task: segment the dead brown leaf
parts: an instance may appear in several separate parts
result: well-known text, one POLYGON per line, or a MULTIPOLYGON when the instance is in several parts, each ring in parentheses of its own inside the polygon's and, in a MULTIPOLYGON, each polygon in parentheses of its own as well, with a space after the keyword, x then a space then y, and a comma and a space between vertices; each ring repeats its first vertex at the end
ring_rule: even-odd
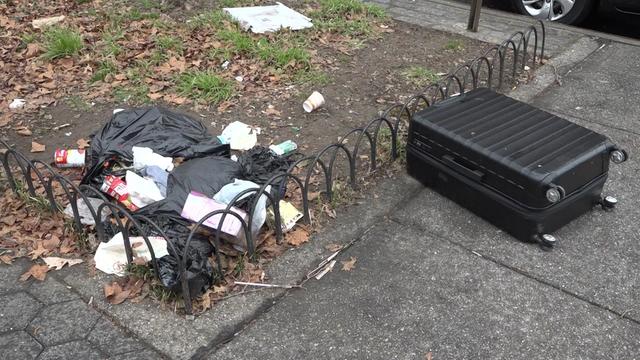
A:
POLYGON ((44 254, 49 252, 50 251, 45 248, 44 249, 42 242, 38 242, 37 244, 37 248, 33 249, 29 254, 30 255, 32 260, 34 260, 40 257, 44 254))
POLYGON ((0 261, 5 264, 7 265, 11 265, 13 261, 13 258, 10 256, 5 254, 0 256, 0 261))
POLYGON ((349 260, 345 261, 341 261, 343 271, 350 271, 354 269, 355 268, 355 264, 357 261, 358 260, 354 257, 351 257, 349 260))
POLYGON ((32 131, 28 129, 29 128, 22 126, 24 127, 20 127, 16 128, 16 132, 18 135, 25 136, 30 136, 32 135, 32 131))
POLYGON ((324 248, 333 253, 334 252, 340 251, 343 247, 342 245, 338 244, 330 244, 326 246, 324 248))
POLYGON ((25 281, 32 277, 40 281, 44 281, 46 277, 46 273, 49 271, 49 267, 46 265, 37 265, 37 264, 32 266, 29 270, 20 276, 20 281, 25 281))
POLYGON ((81 138, 77 140, 76 143, 79 149, 83 149, 89 147, 90 147, 90 142, 83 138, 81 138))
POLYGON ((43 152, 46 150, 46 146, 42 144, 32 141, 31 145, 31 149, 30 152, 33 153, 38 153, 43 152))
POLYGON ((5 224, 9 226, 11 226, 15 224, 16 220, 15 216, 11 215, 7 215, 9 216, 3 216, 1 220, 0 221, 5 224))
POLYGON ((39 45, 36 43, 29 43, 27 46, 27 51, 25 55, 28 59, 29 58, 36 56, 39 53, 40 49, 39 45))
POLYGON ((130 290, 125 290, 116 282, 112 282, 112 283, 104 285, 104 291, 105 297, 108 302, 113 305, 121 304, 123 302, 128 298, 130 294, 130 290))
POLYGON ((61 269, 66 265, 72 266, 83 262, 83 260, 81 259, 71 259, 56 257, 45 257, 43 259, 48 267, 51 269, 59 270, 61 269))
POLYGON ((293 230, 287 233, 286 235, 286 239, 287 243, 293 246, 299 246, 304 243, 308 242, 309 239, 309 235, 308 231, 301 227, 298 227, 293 230))

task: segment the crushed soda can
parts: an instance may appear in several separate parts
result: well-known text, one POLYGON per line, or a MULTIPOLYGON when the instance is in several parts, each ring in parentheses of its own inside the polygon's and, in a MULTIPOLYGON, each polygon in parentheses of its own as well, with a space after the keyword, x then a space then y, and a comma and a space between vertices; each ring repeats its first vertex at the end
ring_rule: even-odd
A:
POLYGON ((82 167, 85 165, 86 153, 85 149, 68 149, 70 150, 62 149, 56 149, 54 155, 54 162, 57 167, 64 168, 82 167))
POLYGON ((269 146, 269 148, 274 154, 279 156, 295 151, 297 148, 297 144, 291 140, 287 140, 287 141, 281 143, 277 145, 273 145, 269 146))
POLYGON ((127 188, 126 183, 121 179, 113 175, 109 175, 105 177, 105 178, 100 190, 114 198, 128 209, 132 211, 138 210, 138 207, 131 202, 127 188))

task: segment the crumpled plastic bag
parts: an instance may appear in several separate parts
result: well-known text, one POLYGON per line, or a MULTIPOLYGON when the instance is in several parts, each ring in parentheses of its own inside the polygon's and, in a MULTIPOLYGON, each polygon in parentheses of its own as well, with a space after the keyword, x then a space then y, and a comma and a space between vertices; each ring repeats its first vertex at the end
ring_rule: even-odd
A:
MULTIPOLYGON (((215 201, 228 205, 236 195, 247 189, 260 189, 261 186, 250 181, 235 179, 233 183, 225 185, 213 198, 215 201)), ((252 215, 251 233, 255 236, 266 221, 267 213, 266 208, 268 199, 266 195, 262 194, 259 198, 254 212, 252 215)), ((233 206, 240 206, 242 200, 249 200, 251 203, 257 193, 248 193, 239 198, 233 206)), ((267 186, 265 190, 270 194, 271 186, 267 186)), ((245 208, 249 211, 250 204, 245 208)))
MULTIPOLYGON (((88 206, 87 206, 82 198, 78 198, 76 202, 80 219, 81 224, 86 225, 95 225, 95 220, 88 206)), ((103 200, 98 198, 88 197, 89 204, 97 214, 98 207, 103 203, 103 200)), ((63 212, 65 215, 72 219, 74 218, 73 210, 71 204, 68 204, 65 208, 63 212)), ((108 215, 108 211, 103 211, 101 215, 101 221, 105 221, 108 215)))
POLYGON ((98 178, 104 169, 104 162, 114 159, 127 163, 133 163, 133 147, 147 147, 162 156, 175 158, 179 157, 190 159, 210 155, 229 156, 229 145, 221 143, 216 137, 209 134, 205 126, 200 122, 186 115, 158 107, 148 107, 121 111, 114 114, 110 120, 97 132, 92 136, 91 145, 87 153, 87 164, 88 170, 81 183, 100 182, 98 178))
MULTIPOLYGON (((190 295, 192 299, 201 294, 210 288, 216 278, 213 268, 208 259, 213 251, 213 247, 206 238, 195 234, 190 244, 186 264, 186 274, 190 295)), ((161 282, 167 289, 180 294, 182 290, 181 278, 178 272, 178 261, 181 261, 184 247, 181 242, 175 243, 178 253, 178 257, 173 254, 163 257, 158 260, 159 276, 161 282)))
POLYGON ((276 175, 280 175, 286 173, 290 166, 296 161, 295 157, 287 155, 283 156, 277 156, 267 147, 257 146, 239 155, 238 162, 242 168, 242 175, 240 178, 251 181, 258 184, 264 184, 270 179, 276 175))
POLYGON ((164 199, 165 198, 158 187, 153 180, 144 178, 131 171, 127 171, 125 179, 127 188, 131 202, 139 208, 141 208, 153 203, 164 199))

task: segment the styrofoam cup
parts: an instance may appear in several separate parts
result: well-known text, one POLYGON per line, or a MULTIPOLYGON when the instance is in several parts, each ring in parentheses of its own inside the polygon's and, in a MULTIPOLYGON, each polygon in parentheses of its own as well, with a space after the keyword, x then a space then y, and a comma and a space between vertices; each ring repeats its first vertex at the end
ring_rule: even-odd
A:
POLYGON ((316 91, 314 91, 303 104, 303 109, 307 112, 309 113, 321 107, 325 102, 323 95, 316 91))

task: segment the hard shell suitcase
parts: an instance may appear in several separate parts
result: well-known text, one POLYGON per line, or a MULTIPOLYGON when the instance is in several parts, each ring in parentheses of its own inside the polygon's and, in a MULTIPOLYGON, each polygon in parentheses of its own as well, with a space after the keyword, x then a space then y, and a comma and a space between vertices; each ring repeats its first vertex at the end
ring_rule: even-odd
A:
POLYGON ((480 88, 438 103, 415 114, 410 124, 407 152, 407 168, 410 175, 521 240, 538 242, 542 245, 551 246, 556 242, 551 233, 599 204, 606 209, 614 208, 616 201, 613 197, 602 198, 601 192, 607 177, 610 159, 617 163, 625 161, 628 155, 604 136, 554 115, 485 88, 480 88))

